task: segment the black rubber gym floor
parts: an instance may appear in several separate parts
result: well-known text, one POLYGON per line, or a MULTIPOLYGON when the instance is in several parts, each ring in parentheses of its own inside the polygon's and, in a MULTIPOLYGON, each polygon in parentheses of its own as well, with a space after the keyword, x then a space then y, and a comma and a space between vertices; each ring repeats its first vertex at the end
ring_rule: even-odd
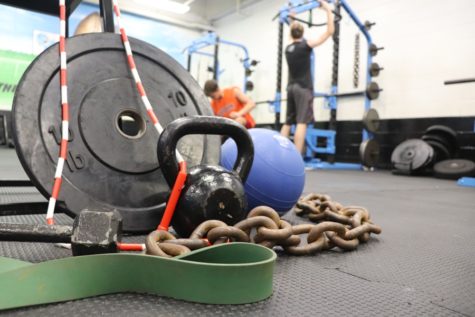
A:
MULTIPOLYGON (((475 316, 475 198, 475 189, 458 187, 455 182, 428 178, 394 176, 385 171, 370 172, 350 171, 308 171, 305 192, 328 193, 335 200, 347 205, 361 205, 368 208, 375 223, 382 226, 384 232, 352 252, 328 251, 313 256, 299 257, 286 255, 279 252, 274 279, 274 294, 267 300, 253 304, 231 306, 194 304, 156 296, 137 294, 116 294, 63 303, 12 310, 2 313, 13 316, 237 316, 475 316)), ((0 255, 35 262, 68 256, 70 251, 44 244, 0 242, 0 255)), ((45 201, 34 188, 17 187, 0 188, 0 204, 23 201, 45 201)), ((0 150, 0 178, 25 178, 13 150, 0 150)), ((0 216, 0 221, 31 222, 44 222, 44 215, 27 216, 0 216)), ((71 223, 71 219, 63 215, 58 215, 57 222, 63 224, 71 223)), ((285 216, 294 223, 303 221, 291 214, 285 216)), ((138 237, 126 239, 137 241, 138 237)))

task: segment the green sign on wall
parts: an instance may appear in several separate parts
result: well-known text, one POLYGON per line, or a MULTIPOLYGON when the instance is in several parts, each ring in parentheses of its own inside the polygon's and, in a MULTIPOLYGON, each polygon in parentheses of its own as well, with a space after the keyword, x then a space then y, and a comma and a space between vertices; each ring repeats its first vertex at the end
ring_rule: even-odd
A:
POLYGON ((11 51, 0 50, 0 110, 11 110, 15 90, 20 79, 26 69, 35 57, 35 55, 11 51))

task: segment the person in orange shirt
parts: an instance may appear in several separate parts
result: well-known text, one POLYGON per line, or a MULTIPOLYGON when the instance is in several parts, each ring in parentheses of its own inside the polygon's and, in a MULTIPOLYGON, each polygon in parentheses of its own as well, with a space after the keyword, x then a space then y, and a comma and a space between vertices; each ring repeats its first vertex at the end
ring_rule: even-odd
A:
POLYGON ((255 106, 255 102, 253 101, 241 91, 238 87, 220 88, 215 80, 207 80, 204 86, 205 95, 212 99, 211 105, 215 114, 215 115, 232 119, 240 123, 249 129, 255 127, 255 122, 250 112, 255 106))

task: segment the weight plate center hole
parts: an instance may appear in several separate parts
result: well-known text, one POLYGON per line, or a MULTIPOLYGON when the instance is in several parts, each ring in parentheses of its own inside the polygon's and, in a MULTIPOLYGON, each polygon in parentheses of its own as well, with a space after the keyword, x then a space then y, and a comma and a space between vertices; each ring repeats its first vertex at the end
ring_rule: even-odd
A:
POLYGON ((144 135, 146 128, 146 123, 144 119, 140 114, 133 110, 127 110, 122 111, 118 115, 116 121, 116 127, 120 134, 125 137, 129 139, 138 139, 144 135))

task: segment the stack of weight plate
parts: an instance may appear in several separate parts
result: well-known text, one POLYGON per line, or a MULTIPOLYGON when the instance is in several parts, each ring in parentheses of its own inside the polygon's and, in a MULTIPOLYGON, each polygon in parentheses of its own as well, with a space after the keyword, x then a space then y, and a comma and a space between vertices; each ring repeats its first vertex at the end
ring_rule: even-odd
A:
MULTIPOLYGON (((458 148, 457 141, 457 133, 449 127, 441 125, 435 125, 427 128, 421 139, 410 139, 403 142, 396 147, 392 154, 391 159, 394 173, 399 174, 413 175, 432 174, 433 170, 437 170, 438 162, 450 161, 457 153, 458 148)), ((454 166, 454 168, 459 165, 449 163, 448 166, 454 166)))
POLYGON ((415 175, 425 174, 432 163, 435 155, 434 149, 425 141, 418 139, 408 139, 397 146, 392 153, 391 160, 394 174, 415 175))
POLYGON ((430 145, 434 149, 433 170, 433 175, 438 178, 451 179, 457 179, 466 176, 475 176, 475 163, 469 160, 461 159, 453 159, 456 157, 458 150, 457 137, 457 133, 449 127, 441 125, 435 125, 428 128, 424 133, 422 139, 430 145))
POLYGON ((421 139, 428 143, 434 150, 435 154, 434 162, 438 162, 444 160, 452 158, 457 154, 458 147, 457 142, 457 133, 449 127, 441 125, 434 125, 426 129, 421 139))

